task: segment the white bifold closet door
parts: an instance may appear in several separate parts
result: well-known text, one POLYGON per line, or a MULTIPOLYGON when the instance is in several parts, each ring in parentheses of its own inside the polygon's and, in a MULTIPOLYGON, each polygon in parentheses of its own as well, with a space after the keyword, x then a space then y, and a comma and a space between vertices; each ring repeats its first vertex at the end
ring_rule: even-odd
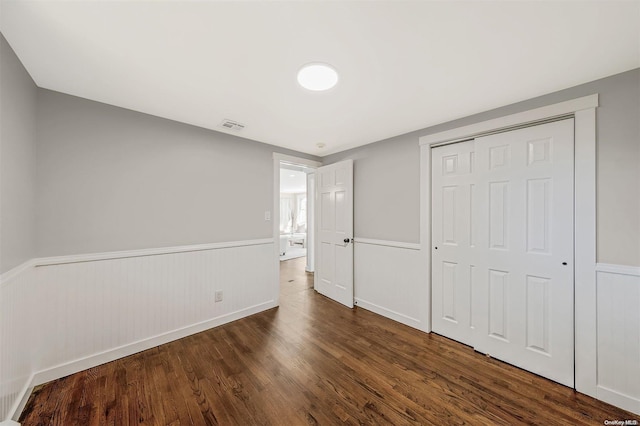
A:
POLYGON ((574 150, 573 118, 482 137, 470 141, 433 148, 432 153, 432 317, 433 331, 472 346, 477 350, 570 387, 574 386, 573 194, 573 168, 574 150))

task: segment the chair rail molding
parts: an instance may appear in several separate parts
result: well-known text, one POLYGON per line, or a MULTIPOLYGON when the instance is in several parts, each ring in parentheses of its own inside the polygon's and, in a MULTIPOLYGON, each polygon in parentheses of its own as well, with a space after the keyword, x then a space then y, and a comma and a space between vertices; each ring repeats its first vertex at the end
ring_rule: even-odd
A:
POLYGON ((373 239, 355 237, 353 241, 357 244, 364 244, 384 246, 390 247, 401 248, 412 250, 420 250, 421 247, 419 243, 411 243, 394 241, 373 239))
POLYGON ((633 276, 640 277, 640 266, 617 265, 615 264, 598 263, 596 266, 596 272, 601 272, 617 274, 622 275, 628 275, 633 276))
POLYGON ((31 262, 37 267, 63 264, 105 260, 160 255, 221 249, 256 245, 269 244, 274 243, 272 238, 237 241, 180 246, 122 251, 107 252, 87 254, 59 256, 33 259, 31 262))

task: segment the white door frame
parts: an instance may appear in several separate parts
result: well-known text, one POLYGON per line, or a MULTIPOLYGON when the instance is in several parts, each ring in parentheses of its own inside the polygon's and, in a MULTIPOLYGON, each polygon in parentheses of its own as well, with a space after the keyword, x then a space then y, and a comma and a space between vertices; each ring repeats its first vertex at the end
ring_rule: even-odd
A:
POLYGON ((596 288, 596 109, 598 105, 598 93, 583 97, 454 129, 425 136, 420 138, 420 233, 421 249, 429 290, 427 331, 431 332, 431 203, 431 148, 436 145, 471 139, 480 135, 525 125, 532 125, 544 120, 564 116, 573 116, 575 120, 575 151, 574 236, 575 352, 575 384, 576 390, 596 398, 597 386, 596 288))
POLYGON ((299 157, 292 156, 273 152, 273 194, 272 213, 271 218, 273 226, 274 254, 274 273, 276 278, 273 291, 274 299, 276 306, 279 306, 280 284, 279 236, 280 236, 279 224, 280 212, 280 164, 283 162, 315 169, 321 166, 321 162, 299 157))

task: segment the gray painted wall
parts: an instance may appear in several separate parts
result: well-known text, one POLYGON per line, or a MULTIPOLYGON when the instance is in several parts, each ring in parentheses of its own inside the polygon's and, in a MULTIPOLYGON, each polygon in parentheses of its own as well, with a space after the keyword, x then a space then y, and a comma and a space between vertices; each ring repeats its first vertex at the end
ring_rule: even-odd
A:
POLYGON ((272 222, 264 221, 264 211, 272 211, 273 162, 272 155, 274 151, 313 159, 317 158, 261 143, 47 90, 39 89, 38 96, 37 154, 37 253, 39 257, 267 238, 272 237, 272 222))
MULTIPOLYGON (((42 89, 37 89, 4 38, 0 39, 2 70, 1 116, 1 237, 0 271, 5 271, 32 257, 121 250, 270 237, 272 224, 263 220, 265 210, 271 210, 272 151, 318 159, 268 145, 42 89), (37 134, 37 156, 34 147, 34 127, 37 134)), ((599 93, 598 124, 598 262, 640 266, 640 69, 389 139, 323 158, 326 165, 348 157, 354 159, 355 235, 359 237, 411 242, 419 242, 419 140, 421 136, 594 93, 599 93)))
POLYGON ((600 93, 600 106, 597 110, 597 199, 597 222, 598 262, 640 266, 640 68, 579 86, 424 129, 322 158, 325 165, 349 158, 354 159, 354 212, 355 234, 358 237, 419 243, 419 137, 426 135, 595 93, 600 93))
POLYGON ((36 116, 36 101, 37 87, 3 36, 0 34, 0 273, 5 272, 35 256, 35 179, 36 171, 35 134, 34 127, 36 116))

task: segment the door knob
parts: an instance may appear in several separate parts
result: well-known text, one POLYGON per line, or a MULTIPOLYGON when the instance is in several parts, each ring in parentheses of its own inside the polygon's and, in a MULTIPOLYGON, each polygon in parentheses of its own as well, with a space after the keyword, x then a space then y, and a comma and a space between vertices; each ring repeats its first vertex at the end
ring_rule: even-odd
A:
POLYGON ((345 238, 343 241, 345 242, 343 243, 349 243, 350 241, 350 239, 349 238, 345 238))

